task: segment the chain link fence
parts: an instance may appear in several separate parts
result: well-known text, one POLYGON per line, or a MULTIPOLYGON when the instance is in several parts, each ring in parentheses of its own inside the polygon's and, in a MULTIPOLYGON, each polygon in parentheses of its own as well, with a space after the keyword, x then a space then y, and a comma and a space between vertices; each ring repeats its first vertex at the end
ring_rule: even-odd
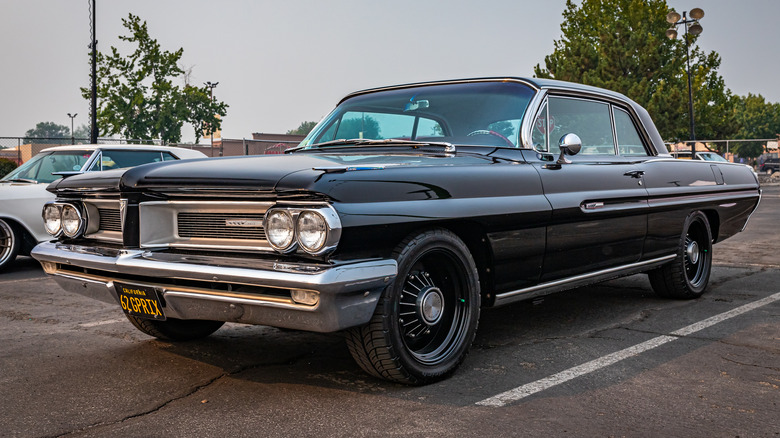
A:
MULTIPOLYGON (((166 145, 197 150, 210 157, 281 154, 287 149, 298 145, 298 141, 261 140, 249 139, 222 139, 213 145, 175 144, 166 145)), ((89 138, 82 138, 4 137, 0 137, 0 158, 5 158, 13 161, 20 165, 46 148, 59 145, 68 145, 89 144, 89 138)), ((158 140, 151 141, 116 138, 98 138, 98 144, 109 145, 151 144, 158 145, 163 143, 158 140)))

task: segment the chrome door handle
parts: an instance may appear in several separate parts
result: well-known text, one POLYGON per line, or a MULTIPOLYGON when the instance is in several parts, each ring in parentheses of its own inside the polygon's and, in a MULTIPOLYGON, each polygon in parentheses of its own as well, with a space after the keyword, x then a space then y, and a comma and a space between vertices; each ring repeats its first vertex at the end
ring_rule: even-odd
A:
POLYGON ((641 178, 644 174, 645 172, 641 170, 633 170, 624 173, 624 176, 628 176, 634 178, 641 178))

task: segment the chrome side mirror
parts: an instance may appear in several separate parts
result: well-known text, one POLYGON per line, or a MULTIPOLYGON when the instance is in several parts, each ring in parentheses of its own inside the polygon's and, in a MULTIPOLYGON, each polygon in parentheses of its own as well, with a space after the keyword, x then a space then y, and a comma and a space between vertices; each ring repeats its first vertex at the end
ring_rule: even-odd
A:
POLYGON ((560 142, 559 140, 560 155, 556 163, 557 164, 568 164, 572 162, 566 158, 565 155, 575 155, 580 152, 582 145, 581 140, 579 136, 573 133, 568 133, 561 137, 560 142))

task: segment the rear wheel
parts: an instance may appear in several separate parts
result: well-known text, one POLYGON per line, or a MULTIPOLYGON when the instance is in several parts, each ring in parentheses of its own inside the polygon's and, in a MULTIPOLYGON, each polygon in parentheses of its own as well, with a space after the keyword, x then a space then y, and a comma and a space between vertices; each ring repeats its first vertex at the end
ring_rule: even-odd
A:
POLYGON ((373 317, 367 325, 348 330, 346 338, 350 351, 356 361, 366 372, 380 378, 408 384, 424 384, 443 379, 453 372, 465 358, 476 332, 480 308, 480 292, 476 265, 466 245, 455 235, 448 230, 434 229, 404 240, 393 252, 399 266, 397 279, 384 291, 373 317))
POLYGON ((677 257, 671 262, 649 273, 649 277, 652 286, 657 295, 670 298, 687 299, 697 298, 705 292, 711 272, 712 254, 712 237, 708 219, 704 213, 698 211, 689 215, 686 219, 678 250, 677 257))
POLYGON ((8 267, 15 259, 19 251, 21 237, 15 230, 13 225, 6 220, 0 219, 0 271, 1 271, 8 267))
POLYGON ((137 329, 146 334, 162 340, 173 341, 185 341, 199 339, 206 337, 218 330, 225 322, 220 321, 202 320, 185 320, 170 318, 164 321, 152 320, 125 314, 127 318, 137 329))

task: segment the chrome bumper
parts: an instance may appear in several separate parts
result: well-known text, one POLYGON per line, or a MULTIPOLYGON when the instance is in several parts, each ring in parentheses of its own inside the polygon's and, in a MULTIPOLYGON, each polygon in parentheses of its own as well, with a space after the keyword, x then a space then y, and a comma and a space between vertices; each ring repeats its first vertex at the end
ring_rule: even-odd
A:
POLYGON ((283 263, 253 259, 238 259, 162 253, 144 250, 122 250, 47 242, 33 248, 32 256, 40 261, 46 273, 52 275, 63 289, 106 302, 119 304, 119 299, 114 286, 115 281, 155 288, 163 303, 163 310, 167 318, 217 320, 322 332, 330 332, 367 323, 371 318, 382 291, 397 276, 396 260, 376 260, 330 265, 283 263), (296 303, 285 291, 300 290, 318 292, 319 300, 313 305, 296 303), (233 285, 265 288, 281 293, 235 292, 233 285))

